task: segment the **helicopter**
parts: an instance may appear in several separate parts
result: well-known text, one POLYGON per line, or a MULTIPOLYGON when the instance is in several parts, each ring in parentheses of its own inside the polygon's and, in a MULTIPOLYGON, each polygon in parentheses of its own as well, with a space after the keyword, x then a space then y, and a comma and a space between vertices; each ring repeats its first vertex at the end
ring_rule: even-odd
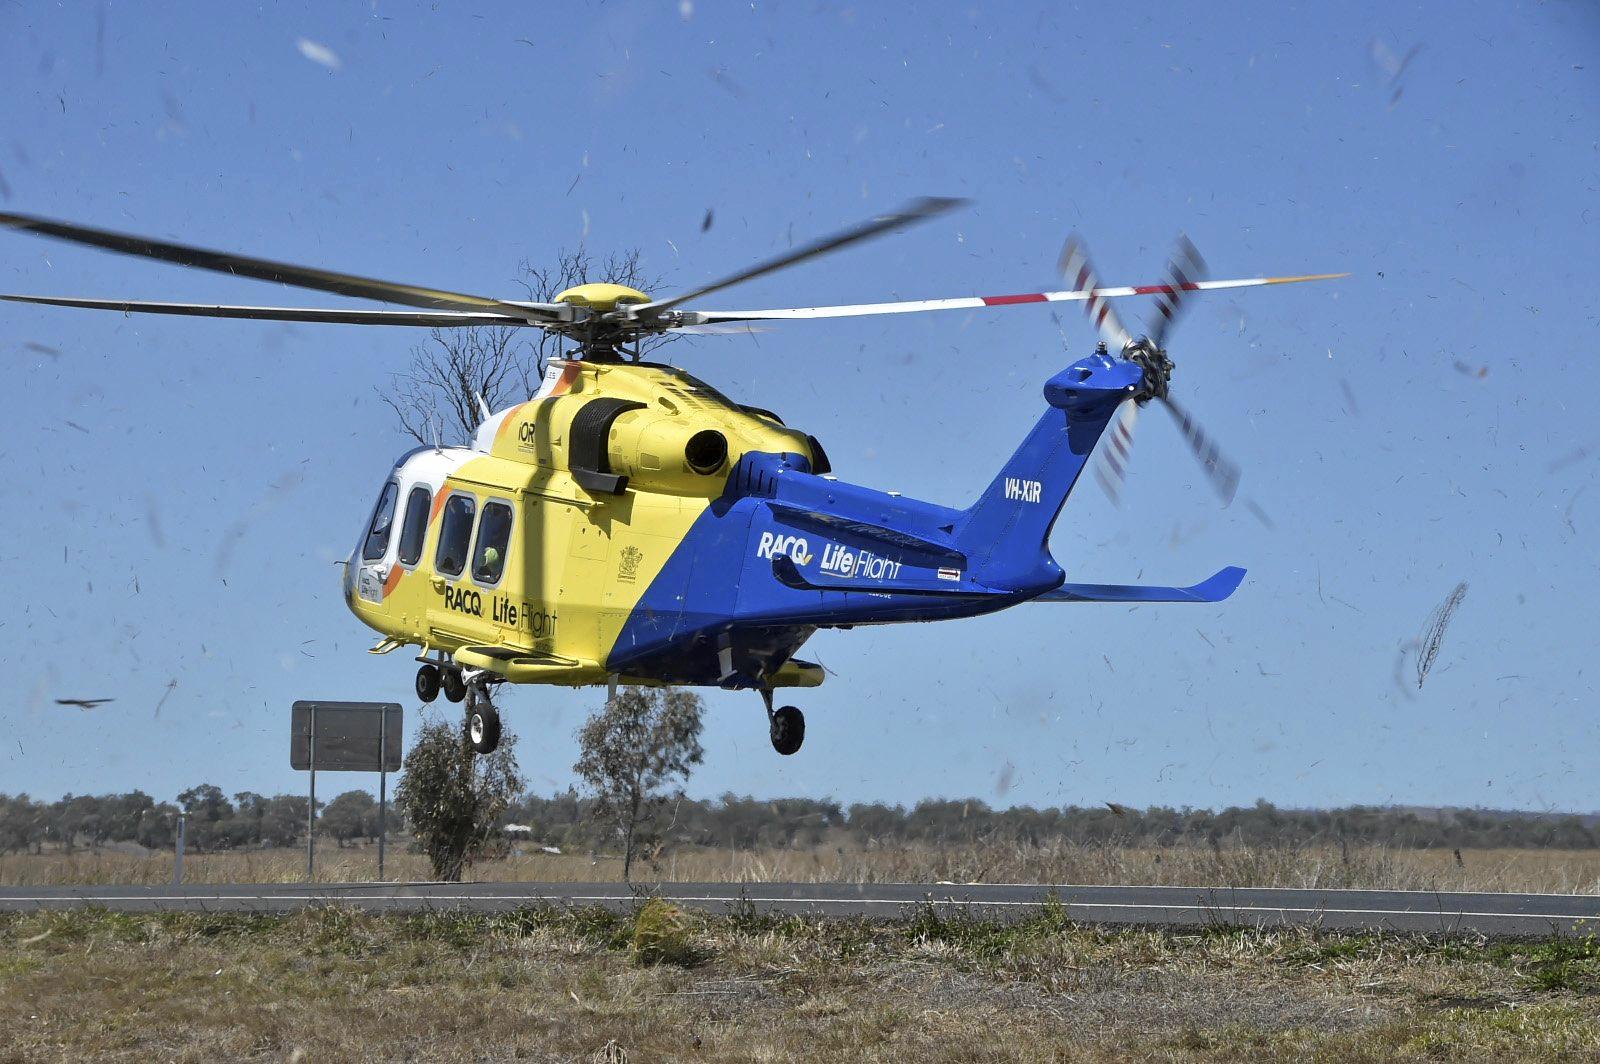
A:
POLYGON ((468 446, 420 446, 395 460, 343 573, 347 606, 382 637, 371 653, 416 647, 415 693, 423 701, 465 702, 465 738, 479 755, 497 748, 502 724, 491 694, 501 684, 702 686, 760 693, 774 750, 790 756, 804 743, 805 717, 795 705, 774 706, 776 692, 821 685, 825 669, 796 655, 816 630, 973 617, 1028 602, 1221 602, 1238 588, 1246 571, 1230 566, 1187 588, 1070 582, 1048 548, 1051 530, 1092 455, 1097 476, 1113 499, 1124 474, 1138 411, 1153 402, 1166 407, 1223 503, 1232 501, 1241 471, 1168 391, 1174 369, 1165 341, 1193 293, 1337 278, 1331 274, 1211 280, 1193 243, 1182 237, 1159 284, 1101 287, 1082 240, 1070 236, 1057 264, 1068 286, 1058 291, 737 312, 695 309, 689 304, 747 281, 944 214, 965 201, 927 197, 704 285, 663 299, 612 282, 581 284, 545 302, 490 298, 276 262, 19 214, 0 213, 0 226, 129 255, 410 308, 393 310, 217 305, 1 294, 6 301, 124 312, 306 322, 447 328, 494 325, 546 329, 570 344, 548 367, 530 400, 493 412, 479 399, 482 421, 468 446), (959 509, 839 480, 820 441, 764 409, 736 402, 681 369, 644 359, 639 342, 654 335, 747 330, 755 323, 1058 303, 1079 302, 1101 337, 1095 349, 1045 381, 1039 418, 974 502, 959 509), (1143 294, 1156 298, 1149 330, 1137 337, 1125 329, 1110 300, 1143 294))

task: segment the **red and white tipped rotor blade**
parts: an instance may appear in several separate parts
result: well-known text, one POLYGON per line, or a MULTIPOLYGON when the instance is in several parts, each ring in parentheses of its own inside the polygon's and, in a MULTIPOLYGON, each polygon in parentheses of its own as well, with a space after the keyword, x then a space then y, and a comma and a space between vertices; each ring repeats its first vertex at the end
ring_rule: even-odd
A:
POLYGON ((1064 244, 1058 263, 1063 278, 1077 291, 1084 293, 1085 312, 1109 348, 1114 352, 1121 352, 1132 342, 1132 338, 1102 291, 1088 255, 1087 246, 1077 234, 1071 234, 1064 244))
MULTIPOLYGON (((732 311, 707 310, 682 312, 685 325, 732 321, 821 319, 954 310, 969 310, 1043 303, 1074 302, 1158 294, 1170 288, 1165 284, 1105 287, 1087 291, 1069 290, 982 296, 970 296, 864 304, 732 311)), ((1210 291, 1331 279, 1348 276, 1344 273, 1283 277, 1253 278, 1198 282, 1184 287, 1186 291, 1210 291)))
POLYGON ((1189 293, 1197 290, 1196 285, 1206 279, 1207 269, 1205 261, 1188 237, 1180 232, 1175 248, 1168 261, 1166 283, 1157 294, 1155 312, 1150 321, 1149 338, 1158 349, 1164 347, 1165 337, 1185 308, 1189 293))
POLYGON ((1185 409, 1165 395, 1159 399, 1174 417, 1183 436, 1205 472, 1209 481, 1225 506, 1232 502, 1241 477, 1240 467, 1223 455, 1218 444, 1185 409))
POLYGON ((1095 457, 1094 476, 1113 505, 1120 505, 1120 494, 1130 460, 1134 429, 1140 407, 1136 401, 1130 399, 1122 402, 1111 423, 1105 432, 1095 457))

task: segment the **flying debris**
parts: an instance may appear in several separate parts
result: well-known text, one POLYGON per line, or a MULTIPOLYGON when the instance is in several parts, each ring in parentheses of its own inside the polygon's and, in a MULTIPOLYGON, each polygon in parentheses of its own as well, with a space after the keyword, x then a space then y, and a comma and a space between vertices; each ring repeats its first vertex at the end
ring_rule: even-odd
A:
POLYGON ((296 47, 303 57, 332 71, 340 70, 342 64, 338 55, 328 47, 318 42, 305 38, 299 38, 296 43, 296 47))
POLYGON ((1417 640, 1418 654, 1416 665, 1417 687, 1422 687, 1426 677, 1436 661, 1439 654, 1446 629, 1464 599, 1467 589, 1467 582, 1460 582, 1443 603, 1433 611, 1423 632, 1417 640))
POLYGON ((158 719, 163 707, 171 695, 178 685, 178 680, 174 676, 165 687, 165 691, 155 708, 154 715, 158 719))
POLYGON ((1418 44, 1409 49, 1403 57, 1397 55, 1382 38, 1373 37, 1369 43, 1369 56, 1376 69, 1386 78, 1388 87, 1392 91, 1388 108, 1393 109, 1401 99, 1404 89, 1401 79, 1404 73, 1418 54, 1422 51, 1422 45, 1418 44))

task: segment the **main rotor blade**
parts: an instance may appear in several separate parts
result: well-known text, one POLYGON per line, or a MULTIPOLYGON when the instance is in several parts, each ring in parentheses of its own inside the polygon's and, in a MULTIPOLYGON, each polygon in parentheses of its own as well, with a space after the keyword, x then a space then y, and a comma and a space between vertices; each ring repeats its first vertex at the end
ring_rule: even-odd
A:
POLYGON ((1161 396, 1160 400, 1174 417, 1182 434, 1204 470, 1213 487, 1226 506, 1232 502, 1241 477, 1240 468, 1222 454, 1217 444, 1188 412, 1167 396, 1161 396))
POLYGON ((1132 337, 1123 326, 1118 315, 1098 292, 1099 283, 1089 258, 1087 248, 1081 238, 1075 232, 1067 238, 1058 261, 1058 266, 1063 277, 1076 290, 1085 292, 1085 312, 1111 351, 1121 353, 1132 341, 1132 337))
POLYGON ((1175 247, 1167 263, 1166 287, 1157 295, 1156 312, 1150 321, 1149 338, 1159 350, 1163 348, 1165 337, 1182 313, 1187 303, 1186 294, 1195 289, 1188 287, 1207 278, 1207 266, 1202 256, 1186 235, 1180 233, 1175 247))
POLYGON ((24 215, 0 212, 0 225, 128 255, 143 256, 180 265, 291 285, 330 293, 429 309, 484 310, 513 315, 523 320, 570 320, 570 311, 555 304, 518 304, 479 296, 386 281, 255 258, 24 215))
POLYGON ((522 318, 485 312, 439 311, 434 312, 243 306, 108 300, 71 297, 52 297, 0 294, 1 301, 136 313, 346 324, 440 327, 503 325, 519 327, 541 327, 522 318))
POLYGON ((834 234, 813 241, 799 248, 697 289, 667 299, 626 307, 627 316, 659 314, 689 301, 871 238, 901 227, 930 219, 964 204, 964 199, 924 197, 907 204, 894 213, 883 215, 834 234))
MULTIPOLYGON (((754 320, 818 319, 1011 306, 1027 304, 1083 301, 1165 293, 1173 286, 1166 284, 1095 288, 1089 291, 1075 290, 984 296, 970 296, 867 304, 737 311, 682 311, 686 324, 754 320)), ((1185 286, 1185 291, 1209 291, 1342 278, 1346 273, 1282 277, 1236 279, 1198 282, 1185 286)))

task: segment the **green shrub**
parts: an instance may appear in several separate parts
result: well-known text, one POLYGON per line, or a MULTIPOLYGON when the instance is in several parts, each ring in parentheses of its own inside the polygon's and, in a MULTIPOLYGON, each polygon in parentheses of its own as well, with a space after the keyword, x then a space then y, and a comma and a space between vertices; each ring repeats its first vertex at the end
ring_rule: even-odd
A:
POLYGON ((660 898, 651 898, 635 914, 632 944, 633 957, 639 963, 648 965, 673 964, 687 967, 695 962, 697 954, 692 942, 692 928, 689 918, 681 909, 660 898))

